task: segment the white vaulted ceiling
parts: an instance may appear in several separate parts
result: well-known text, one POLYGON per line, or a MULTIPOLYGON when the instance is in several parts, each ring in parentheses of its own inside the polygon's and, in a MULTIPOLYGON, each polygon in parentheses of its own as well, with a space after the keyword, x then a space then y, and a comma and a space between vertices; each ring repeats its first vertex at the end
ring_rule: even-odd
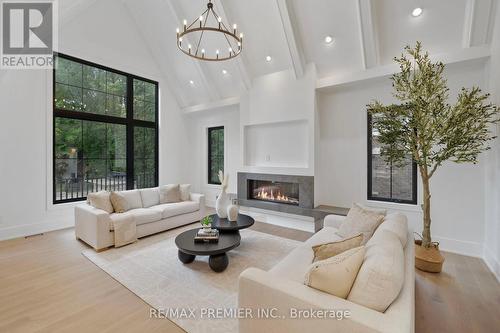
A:
MULTIPOLYGON (((315 63, 319 80, 337 82, 352 74, 363 77, 377 71, 382 72, 391 64, 393 57, 399 55, 404 46, 419 40, 432 55, 444 55, 449 59, 472 58, 482 56, 487 52, 492 37, 493 15, 497 0, 250 0, 214 0, 216 11, 230 24, 237 23, 240 31, 244 32, 244 48, 241 56, 226 62, 206 62, 194 60, 181 53, 176 46, 175 28, 182 26, 182 19, 193 20, 205 10, 207 0, 106 0, 125 6, 132 22, 141 33, 163 75, 168 78, 170 88, 183 108, 199 105, 207 105, 239 97, 244 90, 250 89, 253 79, 260 76, 293 68, 297 77, 302 74, 305 63, 315 63), (418 17, 411 17, 411 11, 417 7, 423 7, 423 14, 418 17), (331 45, 327 45, 323 40, 328 35, 335 39, 331 45), (265 59, 268 55, 273 58, 269 63, 265 59)), ((95 4, 96 0, 60 0, 61 22, 66 23, 79 12, 95 4)), ((207 48, 207 52, 216 52, 207 48)))

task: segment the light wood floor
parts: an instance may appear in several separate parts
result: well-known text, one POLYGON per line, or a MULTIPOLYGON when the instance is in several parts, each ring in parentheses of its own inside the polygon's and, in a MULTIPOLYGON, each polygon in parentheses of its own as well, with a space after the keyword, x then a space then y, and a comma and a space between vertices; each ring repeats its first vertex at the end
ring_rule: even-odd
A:
MULTIPOLYGON (((160 332, 184 332, 169 320, 149 319, 149 306, 139 298, 81 255, 81 251, 88 247, 75 239, 73 229, 65 229, 26 239, 19 239, 0 242, 0 332, 160 332)), ((500 327, 500 286, 483 262, 479 259, 446 253, 445 270, 439 275, 428 274, 417 271, 416 282, 416 332, 498 332, 500 327)), ((309 233, 256 222, 253 229, 284 237, 302 241, 310 237, 309 233)))

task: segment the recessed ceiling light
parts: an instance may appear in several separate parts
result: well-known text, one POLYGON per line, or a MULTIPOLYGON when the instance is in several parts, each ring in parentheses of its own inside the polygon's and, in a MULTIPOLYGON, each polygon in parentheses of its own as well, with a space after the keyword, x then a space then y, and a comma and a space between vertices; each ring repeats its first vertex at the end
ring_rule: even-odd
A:
POLYGON ((329 35, 325 37, 324 40, 325 44, 329 45, 333 43, 334 42, 334 38, 331 36, 329 35))
POLYGON ((418 7, 414 9, 413 8, 412 15, 413 17, 417 17, 421 15, 423 11, 423 9, 419 7, 418 7))
POLYGON ((267 57, 266 55, 266 61, 269 62, 272 60, 272 57, 268 55, 267 57))
POLYGON ((190 80, 189 83, 190 85, 194 85, 194 81, 192 80, 190 80))
POLYGON ((222 74, 226 75, 228 73, 227 70, 223 69, 222 72, 222 74))

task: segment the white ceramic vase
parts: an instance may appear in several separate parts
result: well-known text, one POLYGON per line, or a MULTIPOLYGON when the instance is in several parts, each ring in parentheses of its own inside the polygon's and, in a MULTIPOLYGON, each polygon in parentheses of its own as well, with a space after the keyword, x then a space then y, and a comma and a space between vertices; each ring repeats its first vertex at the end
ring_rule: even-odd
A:
POLYGON ((232 222, 237 221, 239 211, 239 207, 237 205, 233 204, 232 204, 227 207, 227 219, 232 222))
POLYGON ((223 187, 221 192, 216 201, 216 212, 220 219, 221 218, 227 218, 227 211, 229 204, 229 200, 228 195, 226 192, 225 188, 223 187))

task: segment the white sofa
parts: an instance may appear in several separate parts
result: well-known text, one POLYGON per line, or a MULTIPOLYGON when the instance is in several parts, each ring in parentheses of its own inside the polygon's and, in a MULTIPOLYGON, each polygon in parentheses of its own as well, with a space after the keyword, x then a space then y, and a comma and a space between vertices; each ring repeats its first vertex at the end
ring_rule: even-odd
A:
MULTIPOLYGON (((377 233, 386 228, 381 228, 387 220, 394 219, 403 223, 404 227, 399 230, 399 237, 404 253, 404 259, 400 261, 401 271, 401 280, 402 286, 396 298, 384 312, 378 311, 309 287, 303 283, 305 274, 313 259, 313 253, 311 246, 341 239, 336 233, 337 229, 344 218, 332 215, 325 217, 325 227, 301 245, 268 272, 254 268, 250 268, 241 273, 239 280, 239 292, 238 297, 239 307, 249 309, 276 309, 280 315, 284 314, 285 318, 274 319, 256 318, 239 320, 239 333, 262 332, 284 333, 321 332, 369 332, 414 333, 414 288, 415 284, 413 235, 408 230, 406 217, 401 214, 390 214, 378 228, 366 246, 365 260, 359 272, 367 262, 367 258, 381 252, 377 247, 384 246, 381 241, 373 241, 377 233), (351 316, 342 320, 334 319, 292 319, 289 314, 292 309, 348 310, 351 316)), ((389 264, 386 272, 391 272, 398 269, 389 264)))
POLYGON ((150 189, 123 191, 130 202, 132 209, 124 213, 109 213, 103 210, 95 208, 86 203, 75 207, 75 228, 76 238, 85 242, 91 246, 98 252, 114 245, 114 241, 113 220, 125 214, 132 215, 136 224, 137 236, 139 238, 171 229, 198 221, 205 216, 206 211, 205 198, 202 194, 190 193, 189 200, 171 203, 160 204, 158 195, 158 200, 151 198, 151 193, 156 193, 150 189))

